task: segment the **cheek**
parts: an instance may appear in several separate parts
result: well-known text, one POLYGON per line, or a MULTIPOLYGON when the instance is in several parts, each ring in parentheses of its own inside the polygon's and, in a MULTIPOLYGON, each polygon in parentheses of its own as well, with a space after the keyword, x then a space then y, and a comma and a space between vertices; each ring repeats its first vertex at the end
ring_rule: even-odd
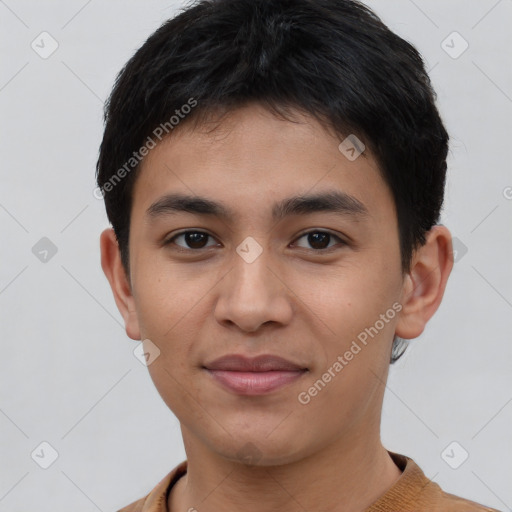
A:
POLYGON ((337 429, 357 423, 371 410, 376 410, 382 386, 381 382, 389 365, 389 357, 397 315, 396 310, 392 308, 392 302, 363 299, 349 301, 343 301, 328 311, 335 335, 323 339, 324 356, 319 360, 310 377, 301 389, 302 394, 299 401, 304 409, 305 418, 317 418, 332 435, 338 435, 337 429))
POLYGON ((325 282, 322 292, 316 294, 312 300, 322 304, 321 311, 323 311, 326 319, 333 325, 333 330, 344 337, 357 335, 360 330, 375 322, 381 313, 385 312, 390 307, 398 293, 398 287, 392 283, 392 274, 375 264, 361 262, 361 264, 347 269, 341 269, 333 278, 325 282))
MULTIPOLYGON (((345 375, 332 380, 334 389, 341 385, 339 381, 344 380, 355 386, 354 389, 361 390, 361 385, 356 383, 362 378, 360 368, 364 368, 367 378, 372 376, 369 372, 370 368, 379 375, 389 363, 389 354, 400 307, 397 301, 399 296, 399 282, 394 276, 398 274, 385 271, 384 259, 357 267, 353 267, 344 274, 338 275, 323 292, 315 298, 320 306, 319 310, 325 324, 329 326, 331 334, 323 339, 323 347, 326 357, 316 369, 320 375, 335 364, 339 355, 343 358, 343 370, 335 375, 345 375), (371 271, 364 271, 365 267, 371 271)), ((339 392, 344 393, 343 387, 339 387, 339 392)))
POLYGON ((192 419, 201 412, 195 409, 200 406, 200 400, 197 399, 197 394, 188 381, 183 379, 183 374, 178 361, 169 356, 170 352, 165 353, 147 367, 154 386, 158 392, 163 401, 167 406, 180 421, 186 420, 188 418, 192 419), (190 400, 190 396, 194 396, 194 400, 190 400))
POLYGON ((183 269, 169 263, 165 264, 154 257, 152 262, 149 258, 135 276, 134 283, 134 298, 142 334, 147 337, 163 338, 164 341, 175 332, 190 324, 190 315, 197 311, 200 300, 208 289, 202 279, 196 275, 192 276, 185 273, 183 269))
POLYGON ((194 341, 200 339, 199 330, 204 320, 205 308, 205 294, 210 288, 208 279, 201 278, 201 273, 194 273, 195 277, 184 272, 169 264, 163 265, 148 260, 143 268, 139 269, 134 280, 134 298, 142 339, 149 339, 158 347, 159 355, 147 368, 155 385, 167 405, 171 406, 171 401, 188 394, 183 388, 189 389, 190 384, 184 383, 192 378, 190 374, 193 361, 194 341))

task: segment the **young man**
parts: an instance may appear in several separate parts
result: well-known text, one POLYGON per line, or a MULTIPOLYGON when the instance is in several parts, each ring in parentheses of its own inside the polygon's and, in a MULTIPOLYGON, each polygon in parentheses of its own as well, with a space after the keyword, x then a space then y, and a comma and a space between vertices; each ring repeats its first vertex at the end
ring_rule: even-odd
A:
POLYGON ((443 200, 448 140, 421 57, 413 47, 393 33, 367 7, 349 0, 221 0, 196 3, 162 26, 138 50, 119 75, 106 108, 106 127, 99 158, 97 179, 112 227, 101 234, 102 265, 131 339, 143 341, 148 370, 163 400, 179 420, 188 459, 168 473, 148 495, 121 510, 125 512, 340 511, 482 511, 491 509, 444 492, 410 458, 385 450, 380 439, 381 408, 389 366, 404 349, 404 340, 418 337, 440 304, 453 263, 450 231, 438 223, 443 200))

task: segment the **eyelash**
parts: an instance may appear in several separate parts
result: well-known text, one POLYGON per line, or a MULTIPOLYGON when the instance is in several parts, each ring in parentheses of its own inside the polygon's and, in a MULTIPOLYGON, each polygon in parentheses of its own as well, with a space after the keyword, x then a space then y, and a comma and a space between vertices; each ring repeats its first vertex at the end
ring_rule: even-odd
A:
MULTIPOLYGON (((338 240, 341 245, 344 246, 349 245, 338 236, 329 231, 323 230, 310 230, 299 235, 295 240, 298 240, 310 234, 315 233, 327 234, 334 238, 338 240)), ((214 238, 213 236, 206 232, 198 230, 187 230, 176 234, 172 237, 163 243, 165 246, 173 244, 175 239, 181 236, 185 235, 189 233, 197 233, 206 235, 209 237, 214 238)), ((176 250, 180 252, 199 252, 203 250, 206 250, 214 246, 209 246, 202 248, 198 249, 186 248, 178 245, 176 250)), ((328 252, 336 246, 334 246, 323 249, 312 249, 310 250, 317 253, 328 252)))

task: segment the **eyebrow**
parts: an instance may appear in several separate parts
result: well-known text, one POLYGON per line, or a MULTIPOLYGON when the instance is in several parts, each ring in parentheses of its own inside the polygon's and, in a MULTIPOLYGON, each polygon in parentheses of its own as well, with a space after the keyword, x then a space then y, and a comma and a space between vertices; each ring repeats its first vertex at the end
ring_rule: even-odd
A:
MULTIPOLYGON (((274 204, 272 210, 272 219, 276 222, 293 215, 305 215, 320 212, 333 213, 358 220, 369 215, 367 207, 355 197, 341 191, 330 191, 323 193, 291 197, 274 204)), ((152 204, 146 211, 146 216, 153 219, 181 212, 187 212, 193 214, 215 216, 229 221, 236 217, 235 213, 229 208, 222 204, 200 196, 172 193, 161 197, 152 204)))

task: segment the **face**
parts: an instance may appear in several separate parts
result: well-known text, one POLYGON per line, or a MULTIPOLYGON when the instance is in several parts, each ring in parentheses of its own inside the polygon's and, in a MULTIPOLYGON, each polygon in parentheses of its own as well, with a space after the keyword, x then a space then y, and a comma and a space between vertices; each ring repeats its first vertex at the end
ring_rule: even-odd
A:
POLYGON ((280 464, 297 460, 358 436, 378 434, 383 388, 403 292, 397 220, 392 196, 368 150, 356 159, 349 159, 337 148, 343 139, 333 136, 311 118, 297 115, 298 124, 278 119, 258 105, 252 105, 234 112, 213 131, 183 128, 152 150, 144 161, 133 191, 130 237, 132 312, 126 324, 131 338, 152 341, 148 349, 161 351, 147 368, 162 398, 181 422, 184 439, 231 460, 252 449, 261 464, 280 464), (291 366, 264 367, 271 359, 260 360, 260 376, 211 364, 219 357, 236 354, 249 358, 272 355, 286 359, 291 366), (176 201, 177 195, 201 197, 210 203, 176 201), (174 201, 164 199, 172 193, 174 201))

